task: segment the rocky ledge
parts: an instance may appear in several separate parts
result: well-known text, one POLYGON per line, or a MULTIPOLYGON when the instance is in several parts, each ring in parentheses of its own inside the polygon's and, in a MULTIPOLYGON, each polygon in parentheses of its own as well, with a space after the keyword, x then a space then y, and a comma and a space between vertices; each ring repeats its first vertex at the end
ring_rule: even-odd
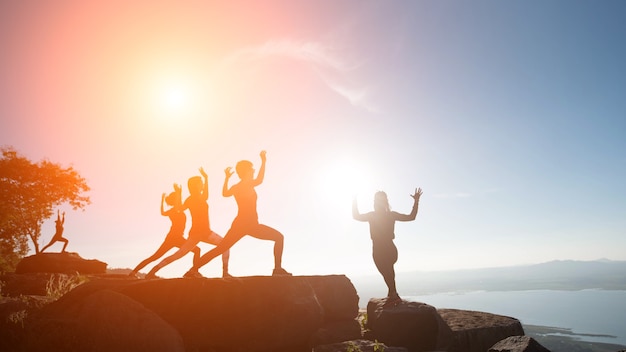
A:
POLYGON ((75 273, 84 274, 105 274, 107 267, 107 263, 94 259, 83 259, 78 253, 70 252, 64 252, 60 253, 41 253, 23 258, 18 264, 15 272, 16 274, 39 273, 60 273, 71 274, 75 273))
MULTIPOLYGON (((316 276, 246 277, 219 279, 170 279, 142 280, 110 276, 90 276, 90 281, 80 285, 56 301, 30 313, 24 320, 19 338, 6 350, 25 351, 133 351, 290 352, 381 351, 409 352, 426 351, 486 351, 499 341, 511 336, 525 335, 517 319, 487 313, 435 308, 425 303, 403 302, 393 307, 385 307, 383 299, 371 299, 366 312, 359 312, 357 291, 345 275, 316 276)), ((0 303, 0 314, 15 314, 1 308, 11 308, 0 303)), ((531 351, 527 342, 519 351, 531 351)))

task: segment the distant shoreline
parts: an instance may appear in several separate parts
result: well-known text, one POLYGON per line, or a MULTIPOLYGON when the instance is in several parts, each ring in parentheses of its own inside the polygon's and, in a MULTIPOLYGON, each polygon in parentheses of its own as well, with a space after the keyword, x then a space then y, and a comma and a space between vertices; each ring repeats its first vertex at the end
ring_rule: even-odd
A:
MULTIPOLYGON (((498 291, 504 292, 538 290, 575 291, 596 289, 601 290, 622 291, 626 290, 626 261, 553 261, 534 265, 443 271, 424 271, 396 272, 396 283, 401 294, 411 296, 456 292, 463 293, 485 291, 489 292, 498 291)), ((379 275, 374 274, 370 275, 351 278, 353 282, 363 293, 370 292, 376 292, 384 289, 384 283, 379 275)))
POLYGON ((589 341, 577 337, 591 337, 616 338, 616 336, 603 334, 575 333, 571 329, 547 326, 522 324, 526 335, 531 337, 538 341, 539 343, 553 352, 579 351, 604 352, 617 352, 615 351, 626 349, 626 345, 614 344, 603 342, 589 341))

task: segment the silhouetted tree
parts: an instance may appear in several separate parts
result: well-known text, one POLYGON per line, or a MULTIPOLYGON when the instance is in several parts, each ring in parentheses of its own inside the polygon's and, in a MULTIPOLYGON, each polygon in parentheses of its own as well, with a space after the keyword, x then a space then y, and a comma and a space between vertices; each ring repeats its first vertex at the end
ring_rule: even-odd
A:
POLYGON ((19 154, 13 147, 2 147, 0 162, 0 272, 12 270, 20 259, 25 256, 28 251, 28 238, 32 241, 36 253, 40 252, 38 241, 40 237, 42 223, 54 214, 53 208, 65 203, 69 204, 74 210, 83 208, 90 203, 90 198, 83 194, 90 190, 84 178, 79 175, 72 167, 64 168, 57 164, 44 159, 36 164, 19 154))

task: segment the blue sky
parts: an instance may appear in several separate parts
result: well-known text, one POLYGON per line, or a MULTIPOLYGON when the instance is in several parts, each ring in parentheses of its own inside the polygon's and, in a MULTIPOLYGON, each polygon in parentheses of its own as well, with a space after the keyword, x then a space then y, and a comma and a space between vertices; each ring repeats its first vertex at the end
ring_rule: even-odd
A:
MULTIPOLYGON (((386 190, 393 209, 409 213, 412 200, 408 195, 418 186, 424 190, 417 221, 396 226, 396 243, 400 251, 397 271, 453 269, 528 264, 557 259, 626 259, 626 151, 626 26, 624 1, 392 1, 349 1, 329 2, 261 2, 251 7, 245 2, 130 4, 115 1, 89 4, 44 1, 37 7, 7 2, 0 4, 0 46, 6 54, 0 60, 0 144, 13 146, 34 161, 44 158, 74 167, 88 179, 93 203, 83 212, 69 212, 65 232, 70 241, 69 250, 108 262, 110 267, 132 267, 157 248, 170 223, 158 213, 160 195, 175 182, 183 184, 202 166, 209 172, 211 219, 215 231, 224 235, 236 211, 233 200, 220 197, 224 168, 243 158, 258 163, 258 151, 268 150, 266 182, 258 189, 260 220, 285 233, 284 267, 297 274, 345 273, 351 276, 374 273, 367 226, 350 218, 350 198, 357 193, 361 210, 369 211, 374 190, 386 190), (164 106, 161 90, 176 89, 184 99, 179 107, 164 106)), ((271 245, 248 237, 232 249, 233 275, 263 274, 271 271, 271 245)), ((189 256, 161 271, 164 276, 180 276, 192 262, 189 256)), ((43 243, 55 233, 52 220, 44 225, 43 243)), ((219 272, 219 263, 210 263, 204 270, 209 277, 219 272)))

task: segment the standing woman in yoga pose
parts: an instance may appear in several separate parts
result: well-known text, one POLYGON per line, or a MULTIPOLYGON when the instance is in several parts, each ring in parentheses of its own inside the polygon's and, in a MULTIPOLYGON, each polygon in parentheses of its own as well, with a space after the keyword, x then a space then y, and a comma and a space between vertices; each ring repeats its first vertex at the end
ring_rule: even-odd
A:
POLYGON ((223 240, 208 252, 201 256, 193 266, 184 276, 189 277, 202 277, 198 270, 217 256, 228 251, 234 244, 247 235, 263 240, 274 241, 274 267, 272 275, 277 276, 287 276, 292 275, 282 267, 282 260, 284 237, 282 233, 269 226, 259 223, 257 211, 257 194, 254 188, 263 183, 266 164, 266 151, 260 151, 261 165, 256 177, 253 165, 250 161, 246 160, 239 161, 235 168, 240 181, 229 188, 229 181, 233 173, 231 167, 225 168, 225 179, 222 193, 224 197, 234 197, 238 207, 238 212, 223 240))
MULTIPOLYGON (((170 250, 175 247, 180 248, 185 244, 184 232, 186 224, 186 217, 182 207, 182 189, 180 185, 174 184, 174 191, 167 196, 164 192, 161 199, 161 215, 169 217, 171 222, 171 227, 164 241, 154 254, 144 260, 135 267, 128 275, 132 277, 137 277, 138 272, 147 265, 160 258, 170 250), (171 208, 167 210, 164 209, 164 203, 167 203, 171 208)), ((196 246, 192 250, 195 262, 200 256, 200 248, 196 246)))
POLYGON ((414 200, 413 208, 410 214, 402 214, 395 211, 391 211, 386 193, 381 191, 375 193, 374 200, 374 211, 363 214, 359 213, 356 197, 353 198, 352 211, 353 218, 358 221, 369 222, 370 234, 373 245, 373 256, 374 262, 378 270, 382 275, 388 288, 388 295, 385 305, 397 305, 401 300, 396 290, 394 265, 397 261, 398 255, 397 249, 393 241, 395 237, 394 229, 396 221, 411 221, 415 220, 418 210, 419 200, 422 194, 421 188, 415 190, 414 194, 410 195, 414 200))
MULTIPOLYGON (((202 167, 199 170, 202 177, 196 175, 188 179, 188 186, 190 195, 184 202, 180 211, 190 210, 192 224, 187 239, 178 250, 171 255, 163 259, 149 271, 145 279, 152 279, 156 277, 157 271, 174 261, 179 259, 191 251, 195 251, 199 242, 203 242, 216 245, 222 242, 223 238, 211 229, 209 220, 208 191, 208 176, 202 167)), ((228 270, 229 256, 229 250, 221 251, 222 259, 223 277, 227 278, 231 277, 228 270)), ((194 256, 194 267, 200 259, 194 256)))
POLYGON ((61 253, 64 253, 69 241, 65 238, 63 236, 65 217, 65 213, 64 211, 61 218, 61 216, 58 209, 57 214, 57 219, 55 222, 56 231, 51 240, 47 245, 43 247, 40 253, 43 253, 45 250, 56 242, 63 242, 64 244, 61 253))

